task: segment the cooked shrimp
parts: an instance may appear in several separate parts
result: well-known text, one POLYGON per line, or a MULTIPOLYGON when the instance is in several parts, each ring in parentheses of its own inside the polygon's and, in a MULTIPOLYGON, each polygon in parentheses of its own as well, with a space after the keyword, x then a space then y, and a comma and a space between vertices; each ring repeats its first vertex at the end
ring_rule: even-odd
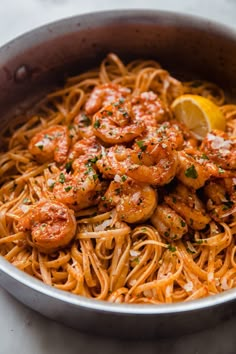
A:
POLYGON ((235 215, 236 211, 236 192, 235 190, 236 182, 234 178, 228 178, 226 179, 222 179, 209 182, 204 188, 204 193, 207 198, 207 209, 213 219, 219 222, 229 222, 231 215, 235 215))
POLYGON ((100 203, 100 210, 108 209, 106 208, 116 207, 117 215, 119 219, 126 222, 131 223, 143 222, 150 218, 155 209, 157 205, 157 194, 155 190, 151 187, 147 185, 140 185, 130 179, 125 175, 120 177, 121 182, 112 181, 101 202, 100 203))
MULTIPOLYGON (((141 136, 141 137, 144 141, 148 143, 149 140, 157 139, 155 143, 166 143, 166 141, 168 141, 168 145, 171 145, 172 149, 176 149, 177 150, 182 148, 184 144, 184 137, 182 129, 179 124, 173 121, 171 123, 167 121, 161 124, 159 124, 156 129, 152 126, 147 129, 141 136)), ((138 148, 136 144, 134 144, 134 148, 138 148)), ((153 141, 152 144, 154 143, 153 141)))
POLYGON ((98 112, 93 116, 93 122, 94 134, 103 141, 108 144, 127 143, 131 141, 136 137, 140 135, 145 129, 144 123, 136 118, 132 111, 132 109, 129 101, 127 101, 121 100, 110 105, 106 106, 98 112))
POLYGON ((176 176, 183 184, 196 190, 204 186, 205 182, 212 177, 224 178, 225 177, 230 177, 232 173, 231 171, 225 170, 217 166, 216 164, 209 160, 208 156, 201 152, 195 149, 186 149, 178 152, 178 159, 179 163, 177 171, 176 176))
POLYGON ((139 95, 132 97, 131 101, 132 109, 136 119, 143 121, 148 127, 152 126, 157 127, 158 123, 168 118, 167 113, 165 110, 163 105, 156 94, 151 91, 147 91, 149 92, 144 92, 139 95))
POLYGON ((226 189, 223 182, 225 181, 223 179, 219 181, 210 181, 204 188, 204 194, 210 199, 217 205, 222 204, 220 203, 226 202, 228 201, 228 197, 226 189))
POLYGON ((236 141, 235 137, 230 138, 228 134, 224 132, 217 130, 213 130, 212 132, 207 134, 206 138, 203 140, 200 148, 208 157, 211 160, 222 168, 227 170, 228 169, 236 169, 236 141))
POLYGON ((165 204, 162 204, 157 207, 151 218, 151 222, 156 228, 160 235, 165 238, 170 242, 174 240, 180 239, 188 230, 188 228, 184 219, 180 216, 172 209, 165 204))
POLYGON ((20 219, 17 226, 20 231, 30 231, 33 244, 37 247, 40 252, 50 253, 68 245, 75 235, 76 229, 76 221, 73 210, 71 210, 63 204, 55 201, 46 200, 42 200, 32 206, 28 212, 20 219))
POLYGON ((105 84, 98 86, 95 87, 85 105, 85 110, 87 114, 93 114, 97 112, 103 107, 108 105, 113 102, 126 97, 131 93, 130 89, 118 85, 113 83, 108 83, 110 84, 105 84))
POLYGON ((84 163, 84 159, 82 155, 82 157, 75 160, 72 165, 73 173, 67 173, 66 170, 62 171, 59 175, 52 176, 50 183, 52 180, 51 187, 49 184, 49 189, 56 200, 57 200, 67 205, 73 209, 80 210, 88 207, 92 205, 96 205, 98 203, 103 186, 99 179, 97 174, 93 167, 89 165, 84 163))
POLYGON ((191 228, 195 230, 203 230, 210 221, 210 217, 207 215, 202 203, 195 193, 183 185, 179 185, 174 192, 169 194, 169 195, 164 197, 165 202, 178 214, 182 217, 191 228))
POLYGON ((78 130, 78 135, 82 138, 88 138, 93 136, 92 121, 92 117, 88 115, 83 112, 81 112, 75 117, 74 122, 74 124, 78 130))
POLYGON ((164 142, 159 142, 158 139, 151 139, 146 141, 144 140, 136 141, 136 145, 135 150, 129 152, 129 166, 126 174, 130 177, 139 182, 146 183, 153 185, 164 185, 170 182, 174 177, 176 173, 177 165, 177 157, 176 152, 172 149, 171 145, 168 141, 164 142))
POLYGON ((102 155, 100 159, 96 162, 96 164, 101 174, 102 172, 103 177, 108 178, 112 178, 117 174, 123 175, 126 171, 129 166, 129 163, 127 159, 128 155, 128 150, 125 146, 121 145, 117 145, 107 149, 102 148, 102 155))
POLYGON ((85 159, 89 160, 90 159, 94 159, 98 156, 101 149, 101 145, 97 141, 96 137, 93 136, 88 138, 84 138, 76 142, 72 147, 69 153, 68 160, 73 160, 79 157, 80 156, 85 155, 85 159))
POLYGON ((29 144, 29 150, 31 154, 35 156, 35 157, 39 162, 54 161, 58 163, 62 163, 66 160, 70 144, 69 136, 67 127, 58 125, 54 126, 41 131, 34 136, 31 140, 29 144))

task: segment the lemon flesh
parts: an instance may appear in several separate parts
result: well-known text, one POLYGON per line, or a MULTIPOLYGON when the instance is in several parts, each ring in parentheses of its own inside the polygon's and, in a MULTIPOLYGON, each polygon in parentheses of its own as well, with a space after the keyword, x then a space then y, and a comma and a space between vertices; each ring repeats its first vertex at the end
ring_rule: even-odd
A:
POLYGON ((225 129, 225 119, 218 106, 208 99, 201 96, 195 95, 187 94, 179 97, 172 102, 171 108, 174 114, 176 119, 185 125, 192 133, 197 139, 202 140, 211 130, 216 129, 224 131, 225 129))

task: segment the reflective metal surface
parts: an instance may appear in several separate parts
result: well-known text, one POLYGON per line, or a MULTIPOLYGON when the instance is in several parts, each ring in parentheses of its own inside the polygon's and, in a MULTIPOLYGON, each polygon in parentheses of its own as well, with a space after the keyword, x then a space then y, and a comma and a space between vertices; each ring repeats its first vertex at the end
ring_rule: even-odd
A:
MULTIPOLYGON (((16 111, 23 110, 43 93, 60 84, 66 75, 82 71, 98 63, 109 52, 114 51, 124 59, 143 57, 157 59, 166 68, 177 74, 180 78, 199 77, 215 81, 225 87, 231 95, 236 96, 235 88, 236 76, 236 34, 225 27, 192 17, 157 11, 115 11, 78 16, 49 25, 33 31, 0 48, 0 101, 1 125, 16 111)), ((214 324, 232 315, 236 308, 236 290, 232 290, 219 295, 192 302, 158 306, 113 304, 83 298, 49 287, 18 270, 3 259, 0 259, 0 282, 3 287, 25 304, 46 316, 87 332, 131 338, 147 338, 192 332, 214 324)))

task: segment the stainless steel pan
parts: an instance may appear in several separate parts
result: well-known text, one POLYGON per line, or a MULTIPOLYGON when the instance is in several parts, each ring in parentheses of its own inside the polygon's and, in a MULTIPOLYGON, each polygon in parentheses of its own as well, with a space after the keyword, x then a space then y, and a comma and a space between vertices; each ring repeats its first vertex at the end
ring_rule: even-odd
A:
MULTIPOLYGON (((24 35, 11 42, 0 49, 0 126, 10 119, 14 119, 14 114, 29 107, 37 99, 54 86, 59 85, 67 75, 80 72, 98 63, 109 52, 114 52, 126 60, 140 57, 157 59, 164 66, 180 78, 190 78, 197 77, 212 80, 224 87, 231 96, 236 96, 236 33, 225 27, 208 21, 189 16, 157 11, 129 10, 131 11, 114 11, 88 14, 71 18, 47 25, 24 35)), ((194 331, 216 324, 234 314, 236 307, 236 289, 222 294, 191 302, 158 306, 154 305, 133 305, 113 304, 88 299, 67 293, 48 286, 16 269, 4 259, 0 258, 0 284, 17 299, 33 309, 50 318, 87 332, 130 338, 149 338, 159 336, 172 336, 194 331)))

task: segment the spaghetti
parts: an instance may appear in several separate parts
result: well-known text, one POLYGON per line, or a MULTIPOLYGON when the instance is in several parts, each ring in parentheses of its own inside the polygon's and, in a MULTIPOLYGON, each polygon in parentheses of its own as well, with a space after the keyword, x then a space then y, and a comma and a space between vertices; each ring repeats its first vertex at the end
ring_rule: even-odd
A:
POLYGON ((19 117, 3 134, 3 140, 8 149, 0 155, 0 254, 21 270, 59 289, 87 297, 115 302, 158 304, 191 300, 219 293, 236 286, 236 194, 235 189, 236 175, 235 150, 236 120, 236 105, 226 104, 224 92, 214 84, 200 81, 181 82, 174 78, 155 61, 135 60, 126 65, 114 54, 109 54, 99 68, 68 79, 64 88, 50 94, 41 102, 35 114, 30 117, 19 117), (205 96, 219 106, 227 122, 226 132, 213 131, 200 143, 186 127, 176 121, 171 109, 172 100, 186 93, 205 96))

